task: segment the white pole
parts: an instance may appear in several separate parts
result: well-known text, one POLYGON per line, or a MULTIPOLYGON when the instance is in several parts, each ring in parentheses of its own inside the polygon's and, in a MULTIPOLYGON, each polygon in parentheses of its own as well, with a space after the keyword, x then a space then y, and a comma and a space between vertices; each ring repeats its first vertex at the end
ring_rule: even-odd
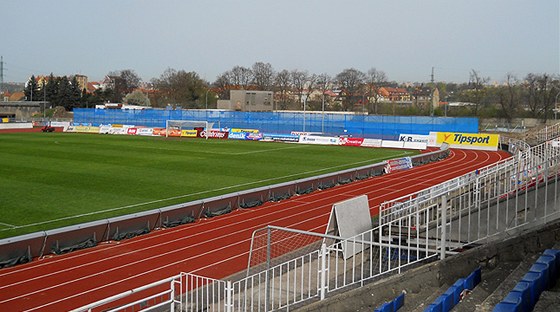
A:
POLYGON ((326 285, 326 279, 327 281, 326 274, 326 257, 327 253, 326 244, 322 244, 321 249, 321 270, 320 275, 321 273, 320 280, 320 300, 324 300, 325 298, 327 286, 326 285))
POLYGON ((324 135, 324 115, 325 111, 324 113, 325 107, 325 96, 323 91, 322 100, 322 127, 321 131, 324 135))
POLYGON ((303 132, 305 132, 306 128, 306 114, 305 116, 306 108, 306 103, 307 99, 305 96, 304 100, 303 111, 303 132))
POLYGON ((441 213, 442 223, 441 242, 440 259, 445 259, 446 243, 446 239, 447 233, 446 229, 447 225, 447 196, 443 194, 442 198, 442 202, 441 207, 442 211, 441 213))

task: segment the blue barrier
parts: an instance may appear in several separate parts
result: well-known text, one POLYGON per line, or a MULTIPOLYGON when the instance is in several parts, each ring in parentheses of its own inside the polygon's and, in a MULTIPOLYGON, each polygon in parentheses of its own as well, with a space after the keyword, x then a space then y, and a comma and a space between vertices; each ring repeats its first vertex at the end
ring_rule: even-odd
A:
POLYGON ((294 112, 249 112, 206 110, 172 110, 156 109, 134 110, 110 109, 90 109, 78 108, 74 111, 74 123, 98 125, 103 124, 120 124, 137 125, 151 127, 165 127, 166 120, 192 120, 213 122, 216 127, 258 129, 262 132, 279 133, 289 133, 293 131, 320 132, 333 135, 347 134, 357 137, 389 139, 397 140, 400 134, 416 134, 427 135, 430 131, 441 132, 457 132, 478 133, 479 118, 451 117, 405 116, 361 115, 326 112, 326 114, 294 112))

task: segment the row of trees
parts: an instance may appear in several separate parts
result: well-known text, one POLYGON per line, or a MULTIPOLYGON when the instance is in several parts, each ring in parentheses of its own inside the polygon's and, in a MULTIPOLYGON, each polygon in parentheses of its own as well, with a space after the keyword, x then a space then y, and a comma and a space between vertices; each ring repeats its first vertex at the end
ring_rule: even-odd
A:
POLYGON ((75 78, 49 76, 44 90, 31 78, 25 89, 27 99, 46 100, 69 109, 76 107, 88 107, 105 102, 119 102, 156 107, 165 107, 170 104, 187 108, 216 108, 216 98, 228 99, 230 90, 241 89, 275 91, 275 109, 303 109, 304 104, 311 110, 332 110, 345 111, 360 110, 371 114, 464 115, 507 118, 524 117, 550 118, 560 91, 560 80, 556 77, 545 74, 530 74, 521 79, 509 73, 503 79, 503 83, 490 85, 490 77, 485 77, 479 72, 473 69, 469 74, 469 81, 465 83, 454 83, 400 84, 389 80, 385 72, 372 68, 365 72, 352 68, 343 70, 333 77, 325 73, 316 74, 303 70, 275 70, 270 63, 257 62, 251 67, 235 66, 231 69, 219 75, 213 83, 204 80, 195 72, 188 72, 184 70, 167 69, 157 78, 151 79, 147 94, 135 90, 143 82, 132 69, 110 72, 107 76, 113 80, 112 88, 97 90, 91 94, 77 88, 75 78), (437 87, 442 102, 466 102, 470 105, 459 109, 442 106, 434 110, 430 107, 420 106, 415 98, 432 92, 437 87), (380 87, 398 87, 406 89, 411 95, 412 99, 411 103, 391 103, 381 102, 380 87), (311 94, 325 94, 335 89, 336 96, 311 97, 311 94))

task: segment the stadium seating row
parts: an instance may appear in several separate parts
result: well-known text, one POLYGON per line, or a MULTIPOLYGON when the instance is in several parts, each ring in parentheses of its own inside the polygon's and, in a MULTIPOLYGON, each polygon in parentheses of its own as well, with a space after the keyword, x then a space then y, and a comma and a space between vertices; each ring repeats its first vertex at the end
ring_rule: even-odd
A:
POLYGON ((395 312, 399 310, 404 304, 405 297, 405 293, 403 292, 398 296, 394 299, 392 301, 386 302, 378 308, 377 308, 373 311, 377 312, 395 312))
POLYGON ((477 268, 465 278, 460 278, 441 295, 431 304, 423 311, 426 312, 445 312, 449 311, 459 303, 462 298, 465 290, 472 290, 480 283, 481 279, 481 268, 477 268))
POLYGON ((554 286, 559 277, 560 269, 560 250, 552 249, 546 249, 543 253, 533 264, 529 270, 501 302, 496 305, 493 312, 503 312, 510 311, 521 312, 532 311, 542 292, 554 286))

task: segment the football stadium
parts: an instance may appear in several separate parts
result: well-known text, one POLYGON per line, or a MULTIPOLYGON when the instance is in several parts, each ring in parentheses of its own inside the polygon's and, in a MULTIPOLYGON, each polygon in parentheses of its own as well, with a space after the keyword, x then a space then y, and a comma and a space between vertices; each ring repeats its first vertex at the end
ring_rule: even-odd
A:
POLYGON ((201 110, 123 110, 75 109, 73 121, 32 124, 4 124, 0 127, 1 187, 4 192, 0 214, 0 307, 7 311, 442 311, 459 310, 528 311, 547 304, 547 293, 556 289, 560 267, 558 175, 560 155, 560 124, 538 129, 522 138, 494 133, 479 133, 477 118, 372 116, 348 114, 300 114, 273 112, 233 112, 201 110))

